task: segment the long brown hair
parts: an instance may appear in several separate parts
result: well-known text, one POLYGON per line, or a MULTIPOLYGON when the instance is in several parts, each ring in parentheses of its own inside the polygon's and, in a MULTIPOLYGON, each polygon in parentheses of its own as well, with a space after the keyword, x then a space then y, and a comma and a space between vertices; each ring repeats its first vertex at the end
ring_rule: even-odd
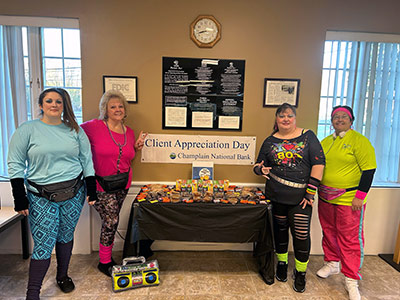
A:
MULTIPOLYGON (((70 96, 66 90, 62 88, 49 88, 43 91, 42 91, 40 95, 39 96, 38 102, 40 106, 43 106, 43 100, 46 95, 50 92, 55 92, 59 94, 62 98, 63 102, 63 113, 61 118, 62 122, 72 130, 74 130, 78 133, 80 128, 76 120, 73 110, 70 96)), ((43 112, 41 112, 42 116, 43 112)))

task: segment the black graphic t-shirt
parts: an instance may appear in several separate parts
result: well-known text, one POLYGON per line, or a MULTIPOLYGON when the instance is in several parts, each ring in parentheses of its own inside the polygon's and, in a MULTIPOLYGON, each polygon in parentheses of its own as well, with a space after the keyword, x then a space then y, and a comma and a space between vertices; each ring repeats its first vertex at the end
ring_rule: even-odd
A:
MULTIPOLYGON (((264 161, 264 166, 268 167, 272 167, 271 172, 280 178, 296 183, 307 184, 310 176, 312 165, 325 165, 325 157, 320 142, 312 131, 309 130, 297 137, 292 139, 282 139, 271 136, 265 139, 261 148, 257 159, 257 163, 264 161)), ((271 177, 266 183, 265 191, 267 198, 273 201, 285 204, 295 205, 302 201, 306 188, 296 188, 288 186, 278 182, 271 177)))

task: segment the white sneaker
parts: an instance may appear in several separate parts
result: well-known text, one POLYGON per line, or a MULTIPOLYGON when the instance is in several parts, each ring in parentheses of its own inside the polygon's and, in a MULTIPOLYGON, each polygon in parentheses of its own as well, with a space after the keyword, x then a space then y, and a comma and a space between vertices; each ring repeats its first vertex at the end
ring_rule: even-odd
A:
POLYGON ((348 277, 345 277, 345 287, 348 292, 350 300, 361 300, 361 298, 358 287, 358 280, 353 279, 348 277))
POLYGON ((333 261, 328 261, 330 262, 325 262, 323 267, 319 270, 317 271, 316 275, 322 278, 327 278, 331 275, 338 274, 340 271, 339 262, 333 261))

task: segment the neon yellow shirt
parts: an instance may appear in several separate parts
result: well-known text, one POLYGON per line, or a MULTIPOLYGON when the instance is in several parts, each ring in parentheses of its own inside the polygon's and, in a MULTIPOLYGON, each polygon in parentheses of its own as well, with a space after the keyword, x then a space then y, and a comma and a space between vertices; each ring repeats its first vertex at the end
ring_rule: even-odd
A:
MULTIPOLYGON (((362 171, 374 169, 377 167, 376 162, 374 149, 368 139, 361 134, 353 130, 349 130, 343 138, 337 137, 335 138, 331 135, 322 140, 321 144, 325 154, 326 164, 321 184, 331 187, 345 189, 359 186, 362 171)), ((348 192, 337 198, 327 202, 335 204, 351 206, 356 190, 348 192)), ((366 203, 367 198, 365 198, 363 203, 366 203)))

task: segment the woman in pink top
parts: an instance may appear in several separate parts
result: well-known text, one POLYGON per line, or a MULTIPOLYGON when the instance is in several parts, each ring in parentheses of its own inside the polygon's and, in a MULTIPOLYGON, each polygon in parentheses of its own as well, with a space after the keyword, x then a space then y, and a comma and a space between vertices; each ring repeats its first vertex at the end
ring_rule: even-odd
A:
POLYGON ((97 182, 97 192, 98 200, 94 206, 101 218, 102 224, 99 247, 99 253, 100 261, 97 268, 107 276, 111 276, 110 271, 111 267, 116 264, 112 258, 112 249, 115 235, 119 221, 119 213, 131 183, 132 177, 131 163, 135 155, 135 151, 142 149, 147 135, 141 132, 137 141, 132 129, 124 125, 124 120, 127 116, 126 112, 128 104, 123 94, 114 90, 105 92, 101 99, 99 106, 100 112, 99 119, 94 119, 84 123, 81 126, 90 140, 94 166, 97 182))

